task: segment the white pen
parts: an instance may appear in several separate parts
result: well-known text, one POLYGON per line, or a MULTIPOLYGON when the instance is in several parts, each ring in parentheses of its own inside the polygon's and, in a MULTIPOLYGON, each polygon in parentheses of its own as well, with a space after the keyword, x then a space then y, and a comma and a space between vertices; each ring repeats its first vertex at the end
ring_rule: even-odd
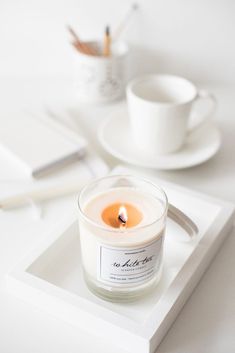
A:
POLYGON ((67 180, 66 185, 64 182, 60 184, 47 186, 36 190, 32 190, 27 192, 19 193, 13 196, 8 197, 0 200, 0 209, 11 209, 19 207, 24 206, 33 202, 39 202, 44 201, 71 194, 77 192, 79 192, 81 188, 86 181, 83 183, 77 179, 67 180))

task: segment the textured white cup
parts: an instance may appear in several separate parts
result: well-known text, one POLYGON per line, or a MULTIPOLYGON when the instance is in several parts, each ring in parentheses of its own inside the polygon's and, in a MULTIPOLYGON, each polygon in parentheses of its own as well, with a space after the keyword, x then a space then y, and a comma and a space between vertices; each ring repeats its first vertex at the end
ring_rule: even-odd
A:
MULTIPOLYGON (((112 55, 108 57, 102 56, 95 56, 84 54, 78 51, 75 52, 75 85, 79 100, 83 102, 92 103, 103 103, 115 100, 122 97, 125 91, 126 77, 126 65, 128 50, 126 43, 122 42, 112 44, 112 55)), ((102 43, 98 42, 86 42, 91 46, 102 53, 102 43)))
POLYGON ((158 75, 152 74, 136 78, 127 85, 127 99, 131 133, 133 140, 138 148, 146 152, 154 152, 157 154, 168 154, 176 151, 181 148, 184 143, 189 132, 200 127, 206 123, 215 109, 216 102, 214 96, 206 91, 198 91, 193 83, 181 77, 170 75, 158 75), (206 114, 201 117, 200 122, 196 124, 190 130, 189 125, 190 117, 193 111, 193 106, 195 102, 202 99, 210 101, 210 107, 206 114))

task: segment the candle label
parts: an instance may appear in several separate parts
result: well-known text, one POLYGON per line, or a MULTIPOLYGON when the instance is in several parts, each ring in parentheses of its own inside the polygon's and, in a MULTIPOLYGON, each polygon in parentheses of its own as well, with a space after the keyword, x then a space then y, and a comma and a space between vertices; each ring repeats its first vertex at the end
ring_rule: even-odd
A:
POLYGON ((106 245, 100 245, 99 249, 98 264, 98 276, 101 281, 115 284, 118 286, 122 284, 141 283, 151 279, 159 268, 162 256, 162 249, 163 235, 159 238, 143 247, 133 248, 125 248, 110 247, 106 245))

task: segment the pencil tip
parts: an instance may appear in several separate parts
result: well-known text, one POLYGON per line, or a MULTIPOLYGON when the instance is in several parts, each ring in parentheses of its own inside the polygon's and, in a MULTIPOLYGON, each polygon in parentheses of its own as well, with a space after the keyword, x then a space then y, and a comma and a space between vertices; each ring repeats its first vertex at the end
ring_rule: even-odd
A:
POLYGON ((105 32, 108 37, 110 34, 110 26, 107 25, 105 29, 105 32))
POLYGON ((132 4, 132 6, 133 10, 137 10, 139 8, 139 4, 136 2, 132 4))

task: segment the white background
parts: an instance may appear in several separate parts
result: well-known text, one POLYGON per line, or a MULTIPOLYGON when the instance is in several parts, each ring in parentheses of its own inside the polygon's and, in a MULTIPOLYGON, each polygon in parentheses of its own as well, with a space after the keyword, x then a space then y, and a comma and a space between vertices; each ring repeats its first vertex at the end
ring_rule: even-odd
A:
MULTIPOLYGON (((222 147, 216 156, 206 163, 195 168, 171 172, 152 172, 157 176, 203 192, 235 202, 235 155, 234 151, 235 113, 234 103, 235 81, 235 0, 141 0, 140 9, 121 38, 128 40, 132 47, 132 74, 146 72, 167 72, 183 75, 214 92, 219 102, 216 118, 222 133, 223 141, 222 147)), ((131 2, 126 0, 0 0, 0 115, 3 110, 13 109, 17 111, 21 105, 26 105, 30 102, 33 106, 45 101, 54 102, 70 99, 70 81, 50 80, 45 77, 73 76, 73 67, 74 53, 69 44, 69 36, 65 27, 66 23, 72 24, 83 38, 102 37, 104 26, 108 23, 115 27, 128 8, 131 2)), ((123 353, 117 346, 110 347, 104 342, 70 326, 9 295, 5 292, 4 279, 5 273, 39 242, 41 233, 49 232, 62 216, 69 212, 72 202, 70 198, 47 203, 43 209, 43 219, 36 222, 32 220, 30 208, 0 214, 0 353, 9 353, 82 352, 123 353)), ((158 349, 157 353, 226 353, 235 351, 234 329, 235 325, 235 278, 234 274, 235 262, 235 232, 233 232, 224 244, 216 258, 189 300, 158 349)), ((92 114, 82 114, 78 105, 73 123, 82 122, 82 126, 100 153, 101 149, 96 140, 97 127, 105 115, 113 109, 110 105, 106 110, 99 109, 92 114)), ((119 163, 102 152, 103 156, 113 165, 119 163)), ((0 165, 0 177, 4 174, 0 165)))
MULTIPOLYGON (((133 73, 140 72, 164 72, 181 74, 192 80, 202 82, 209 81, 230 82, 235 79, 235 48, 234 44, 235 22, 235 1, 229 0, 139 0, 140 8, 121 37, 130 42, 133 48, 132 53, 135 59, 132 63, 133 73)), ((0 0, 0 75, 4 74, 30 76, 48 74, 54 74, 73 75, 73 50, 69 44, 69 37, 65 25, 71 23, 83 39, 102 38, 105 25, 110 23, 111 31, 115 29, 120 20, 124 16, 132 1, 121 0, 0 0)))

